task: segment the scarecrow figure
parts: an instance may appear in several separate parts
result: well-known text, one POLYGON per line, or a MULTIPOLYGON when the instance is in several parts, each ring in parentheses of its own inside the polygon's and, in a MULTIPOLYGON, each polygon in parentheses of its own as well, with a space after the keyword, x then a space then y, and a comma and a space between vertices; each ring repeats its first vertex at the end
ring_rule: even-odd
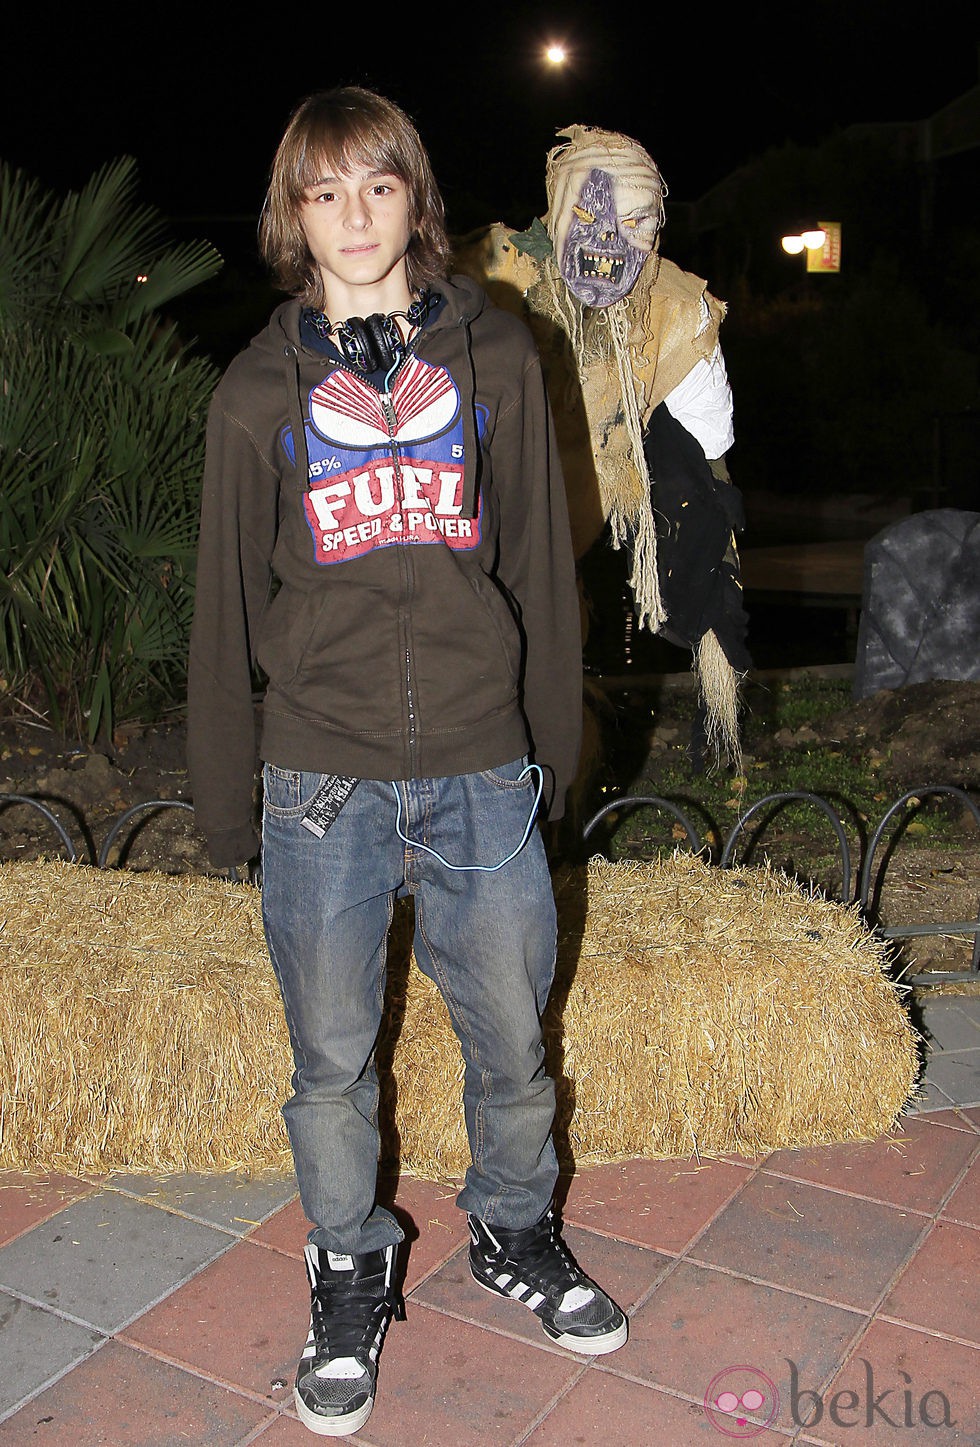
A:
POLYGON ((698 746, 724 750, 738 763, 738 683, 750 664, 735 535, 743 526, 741 500, 728 475, 724 457, 733 441, 731 392, 717 335, 726 307, 707 292, 704 281, 672 264, 658 253, 666 188, 652 158, 636 141, 613 132, 576 125, 563 130, 547 161, 547 215, 520 234, 498 223, 465 247, 458 264, 480 278, 496 301, 522 313, 535 334, 544 362, 561 451, 576 555, 580 559, 609 524, 613 547, 630 549, 630 583, 639 624, 692 651, 701 689, 698 746))

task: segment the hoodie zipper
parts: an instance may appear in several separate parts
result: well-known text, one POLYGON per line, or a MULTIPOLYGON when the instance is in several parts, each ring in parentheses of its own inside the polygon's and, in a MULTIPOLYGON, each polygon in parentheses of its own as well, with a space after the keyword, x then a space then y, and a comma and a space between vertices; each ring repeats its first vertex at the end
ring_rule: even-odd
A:
MULTIPOLYGON (((417 772, 418 752, 418 730, 415 693, 414 664, 410 635, 410 605, 414 589, 414 563, 410 556, 411 549, 406 546, 396 548, 402 581, 402 605, 400 611, 401 647, 408 733, 408 775, 413 778, 417 772)), ((386 389, 380 396, 382 410, 388 431, 389 450, 393 466, 396 504, 403 515, 405 509, 404 484, 399 446, 396 438, 397 420, 392 397, 393 384, 415 349, 417 337, 409 342, 402 357, 386 379, 386 389)))

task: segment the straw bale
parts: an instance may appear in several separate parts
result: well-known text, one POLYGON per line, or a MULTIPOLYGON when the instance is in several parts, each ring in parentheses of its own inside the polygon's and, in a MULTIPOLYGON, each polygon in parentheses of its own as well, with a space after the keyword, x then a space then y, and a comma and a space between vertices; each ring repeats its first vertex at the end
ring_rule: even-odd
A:
MULTIPOLYGON (((592 864, 556 877, 560 924, 558 975, 545 1021, 550 1066, 559 1083, 558 1143, 567 1163, 647 1156, 715 1155, 875 1137, 893 1123, 912 1092, 918 1068, 917 1042, 897 988, 884 976, 885 950, 856 915, 770 869, 717 870, 688 854, 651 864, 592 864)), ((290 1160, 279 1108, 289 1089, 291 1061, 278 993, 263 943, 258 890, 213 879, 102 871, 61 862, 0 865, 0 1167, 66 1171, 284 1169, 290 1160)), ((410 961, 410 938, 404 929, 391 945, 386 1013, 378 1049, 385 1149, 406 1171, 455 1179, 469 1162, 461 1109, 463 1062, 438 991, 410 961)))

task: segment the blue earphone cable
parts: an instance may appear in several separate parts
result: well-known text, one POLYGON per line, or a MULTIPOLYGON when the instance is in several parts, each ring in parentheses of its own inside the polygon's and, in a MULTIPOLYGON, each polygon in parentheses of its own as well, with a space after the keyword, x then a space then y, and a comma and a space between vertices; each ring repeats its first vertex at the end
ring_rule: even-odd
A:
POLYGON ((420 849, 434 857, 447 868, 455 872, 495 872, 502 868, 517 856, 524 847, 531 833, 537 814, 543 790, 543 773, 539 765, 529 763, 521 773, 519 781, 532 772, 537 775, 537 786, 534 801, 521 840, 515 849, 505 858, 493 866, 452 864, 436 850, 418 841, 409 838, 403 831, 401 826, 402 814, 401 796, 395 783, 391 785, 397 804, 396 832, 401 840, 411 847, 420 849))

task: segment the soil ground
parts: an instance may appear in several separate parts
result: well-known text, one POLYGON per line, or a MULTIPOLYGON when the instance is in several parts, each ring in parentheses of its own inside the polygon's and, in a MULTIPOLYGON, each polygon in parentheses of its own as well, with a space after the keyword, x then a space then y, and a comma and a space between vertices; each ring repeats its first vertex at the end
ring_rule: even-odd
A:
MULTIPOLYGON (((901 793, 934 784, 959 786, 980 803, 980 684, 935 682, 877 695, 813 719, 784 724, 766 714, 772 690, 760 681, 747 690, 746 769, 750 786, 744 805, 778 785, 768 782, 773 761, 797 750, 828 762, 832 779, 835 761, 871 761, 875 767, 881 816, 901 793)), ((64 739, 32 719, 0 718, 0 794, 26 795, 44 802, 61 822, 82 862, 97 862, 112 827, 130 808, 157 800, 189 803, 183 720, 119 730, 110 756, 64 739)), ((878 858, 888 856, 878 903, 883 925, 977 919, 980 890, 980 842, 976 820, 960 800, 944 801, 946 820, 940 834, 917 840, 914 824, 890 854, 885 840, 878 858)), ((683 755, 691 723, 692 699, 689 689, 663 687, 637 704, 636 686, 619 711, 621 732, 631 734, 631 760, 615 778, 615 792, 627 792, 643 779, 642 792, 653 792, 665 757, 683 755), (642 711, 646 727, 633 727, 642 711)), ((208 872, 208 862, 190 810, 170 808, 141 811, 121 830, 106 862, 169 872, 208 872)), ((50 821, 31 806, 0 802, 0 862, 66 853, 50 821)), ((818 823, 810 839, 805 825, 797 825, 767 850, 773 862, 803 877, 819 880, 827 862, 827 830, 818 823)), ((921 967, 962 970, 969 966, 972 941, 925 939, 908 948, 921 967)), ((861 831, 864 843, 877 818, 870 818, 861 831)))

